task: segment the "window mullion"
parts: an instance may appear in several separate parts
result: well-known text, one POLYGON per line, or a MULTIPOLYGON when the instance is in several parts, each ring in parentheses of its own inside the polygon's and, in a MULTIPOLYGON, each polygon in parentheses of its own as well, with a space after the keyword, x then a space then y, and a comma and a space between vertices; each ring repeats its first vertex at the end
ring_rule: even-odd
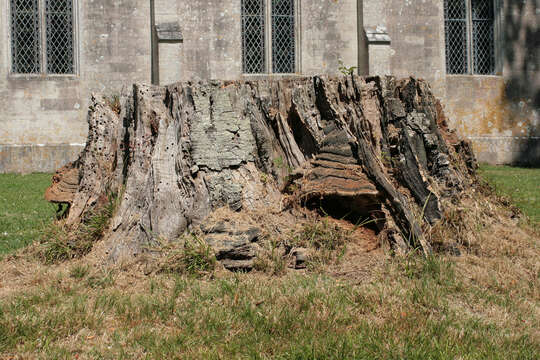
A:
POLYGON ((295 0, 294 24, 295 42, 294 47, 295 45, 295 63, 294 65, 295 73, 301 73, 301 59, 300 57, 302 52, 300 47, 301 45, 301 15, 300 0, 295 0))
POLYGON ((40 31, 41 51, 40 58, 41 56, 41 73, 46 75, 47 71, 47 40, 46 25, 45 2, 47 0, 38 0, 39 12, 39 21, 40 25, 39 27, 40 31))
POLYGON ((502 3, 500 0, 496 0, 494 6, 494 45, 495 67, 494 72, 496 73, 500 72, 502 74, 503 69, 502 60, 501 62, 504 44, 504 38, 500 35, 502 34, 501 30, 503 26, 502 22, 504 21, 501 15, 502 13, 502 3))
POLYGON ((273 73, 272 62, 273 64, 272 53, 272 0, 266 0, 265 3, 265 53, 266 63, 265 65, 266 73, 273 73))
POLYGON ((472 11, 472 0, 466 0, 466 5, 467 27, 467 68, 468 66, 467 73, 470 74, 474 74, 475 70, 474 71, 473 46, 473 34, 472 11))

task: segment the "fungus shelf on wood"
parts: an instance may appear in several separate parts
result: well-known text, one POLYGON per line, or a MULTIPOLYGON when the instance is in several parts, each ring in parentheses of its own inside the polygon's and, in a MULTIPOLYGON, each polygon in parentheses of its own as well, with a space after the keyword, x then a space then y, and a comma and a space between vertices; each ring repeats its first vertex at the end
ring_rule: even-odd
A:
MULTIPOLYGON (((238 213, 260 210, 277 205, 282 216, 294 216, 290 210, 292 203, 312 208, 318 206, 332 216, 348 218, 352 221, 372 217, 381 236, 388 236, 392 244, 400 249, 419 248, 428 254, 432 251, 420 225, 421 217, 431 224, 438 222, 444 209, 441 200, 458 194, 471 185, 475 162, 469 146, 449 131, 439 104, 426 82, 412 78, 398 80, 392 77, 315 77, 276 80, 181 82, 164 87, 137 84, 120 98, 120 113, 113 111, 103 96, 93 95, 88 118, 89 130, 87 144, 79 159, 59 172, 47 194, 48 201, 70 203, 67 223, 78 224, 111 193, 121 194, 106 239, 109 249, 109 258, 112 262, 139 254, 158 239, 176 240, 187 230, 206 225, 205 220, 217 209, 227 206, 238 213), (72 185, 75 172, 78 178, 78 186, 72 185)), ((242 240, 245 254, 252 254, 251 242, 242 240)), ((242 268, 249 268, 248 259, 242 258, 242 268)), ((224 234, 235 234, 234 229, 228 229, 224 234)))

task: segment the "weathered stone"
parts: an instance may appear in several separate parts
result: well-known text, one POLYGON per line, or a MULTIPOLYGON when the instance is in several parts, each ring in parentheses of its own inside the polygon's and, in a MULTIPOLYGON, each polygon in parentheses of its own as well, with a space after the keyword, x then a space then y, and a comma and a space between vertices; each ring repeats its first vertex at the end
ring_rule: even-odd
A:
POLYGON ((175 42, 179 42, 183 41, 183 36, 181 32, 180 25, 178 22, 166 22, 164 23, 156 24, 155 28, 156 34, 159 41, 175 42))

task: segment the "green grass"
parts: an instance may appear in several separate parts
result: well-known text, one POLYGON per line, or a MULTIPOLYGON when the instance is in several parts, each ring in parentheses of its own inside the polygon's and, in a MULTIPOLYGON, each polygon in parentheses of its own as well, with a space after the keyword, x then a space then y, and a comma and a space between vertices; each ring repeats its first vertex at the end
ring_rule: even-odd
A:
MULTIPOLYGON (((214 271, 206 248, 191 242, 176 258, 183 269, 203 272, 203 276, 194 276, 188 271, 157 272, 147 276, 131 266, 109 269, 82 259, 50 266, 24 257, 0 262, 0 319, 0 358, 87 359, 469 359, 539 359, 540 352, 540 239, 520 228, 486 223, 486 228, 478 230, 477 249, 460 257, 436 256, 427 259, 413 255, 402 258, 381 257, 364 273, 335 277, 322 273, 297 273, 289 271, 285 276, 270 276, 260 273, 242 274, 214 271)), ((41 202, 32 219, 23 223, 22 231, 29 234, 27 242, 39 235, 41 221, 49 221, 55 210, 40 199, 48 183, 49 175, 1 176, 0 200, 7 205, 0 210, 16 219, 29 214, 41 202)), ((481 172, 503 192, 502 182, 521 187, 537 197, 538 188, 534 181, 537 170, 483 167, 481 172), (522 170, 527 174, 511 175, 522 170)), ((327 227, 307 227, 299 236, 300 243, 339 251, 342 243, 327 227)), ((15 237, 8 252, 25 245, 15 237)), ((16 222, 2 215, 3 228, 16 222)), ((532 217, 535 213, 523 208, 532 217)))
POLYGON ((0 356, 39 354, 46 359, 94 358, 99 359, 162 359, 166 358, 201 359, 537 359, 540 352, 539 340, 531 335, 538 324, 530 304, 517 308, 518 300, 503 303, 497 311, 505 315, 501 322, 494 316, 493 305, 482 290, 496 297, 496 291, 482 288, 477 284, 465 284, 455 271, 453 263, 441 258, 411 258, 393 261, 374 278, 364 284, 353 285, 324 275, 289 275, 285 277, 268 277, 249 274, 230 274, 211 280, 165 274, 145 278, 137 283, 125 282, 121 273, 92 275, 73 269, 69 273, 61 273, 40 287, 0 300, 0 356), (120 290, 129 284, 129 291, 120 290))
POLYGON ((0 255, 12 252, 31 243, 39 237, 40 231, 45 223, 49 222, 54 218, 55 212, 55 207, 44 200, 43 196, 46 188, 51 184, 51 174, 32 174, 28 175, 0 174, 0 255))
POLYGON ((505 166, 495 166, 483 165, 480 169, 480 175, 496 188, 497 192, 501 195, 509 196, 516 205, 536 224, 540 224, 540 168, 525 168, 505 166))

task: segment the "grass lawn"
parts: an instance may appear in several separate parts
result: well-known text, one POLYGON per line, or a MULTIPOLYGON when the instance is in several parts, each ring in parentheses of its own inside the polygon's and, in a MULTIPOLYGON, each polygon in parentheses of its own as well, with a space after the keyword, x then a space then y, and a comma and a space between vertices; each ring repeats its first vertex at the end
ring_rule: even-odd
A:
POLYGON ((540 168, 524 168, 505 166, 495 166, 483 165, 480 169, 481 176, 494 186, 499 194, 509 196, 518 207, 536 224, 540 224, 540 168))
MULTIPOLYGON (((30 248, 0 262, 0 358, 79 359, 455 359, 535 360, 540 358, 540 242, 537 232, 499 216, 494 204, 475 201, 477 193, 459 211, 469 224, 478 221, 465 232, 475 232, 469 248, 463 247, 461 257, 442 254, 426 259, 420 256, 391 257, 378 250, 355 257, 343 256, 337 273, 330 270, 297 272, 291 270, 280 276, 261 273, 235 274, 222 270, 196 275, 155 272, 147 276, 144 264, 137 262, 113 268, 103 266, 98 250, 87 258, 48 265, 35 259, 30 248)), ((50 221, 55 211, 41 199, 50 175, 13 176, 0 176, 1 231, 25 234, 12 237, 4 252, 19 248, 38 235, 40 221, 50 221), (27 220, 16 222, 25 216, 27 220)), ((496 183, 512 181, 511 173, 520 169, 483 167, 482 174, 496 183)), ((527 182, 520 175, 514 180, 533 197, 539 197, 533 169, 527 182)), ((534 204, 523 208, 532 218, 535 214, 534 204)))
POLYGON ((55 207, 44 200, 43 196, 45 190, 51 183, 51 174, 32 174, 26 175, 4 174, 0 174, 0 255, 8 253, 32 243, 38 235, 44 223, 51 221, 54 217, 55 213, 55 207))

